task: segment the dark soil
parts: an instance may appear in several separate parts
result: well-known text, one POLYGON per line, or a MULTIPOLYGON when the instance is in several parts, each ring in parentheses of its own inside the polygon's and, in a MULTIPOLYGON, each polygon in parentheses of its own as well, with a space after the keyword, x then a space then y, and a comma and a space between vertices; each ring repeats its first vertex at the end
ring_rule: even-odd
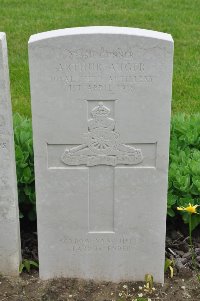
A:
MULTIPOLYGON (((100 282, 86 281, 75 279, 57 279, 49 281, 43 281, 39 280, 37 271, 31 274, 23 274, 20 278, 0 277, 0 300, 3 301, 80 301, 129 301, 136 300, 140 296, 147 297, 151 300, 176 301, 181 301, 185 300, 198 301, 200 300, 200 285, 195 276, 190 276, 186 278, 182 278, 180 275, 176 276, 172 279, 166 278, 164 285, 155 285, 155 290, 151 293, 145 292, 143 287, 144 283, 140 283, 132 282, 116 284, 105 282, 100 282)), ((144 301, 149 299, 138 299, 139 300, 144 301)))
POLYGON ((33 260, 37 262, 38 262, 38 249, 37 236, 37 232, 29 232, 29 233, 22 231, 21 234, 21 240, 22 258, 25 259, 33 260))
MULTIPOLYGON (((131 301, 135 300, 148 301, 158 300, 169 301, 184 301, 182 300, 200 301, 200 283, 197 279, 196 274, 193 268, 191 258, 189 242, 187 235, 187 228, 174 230, 174 225, 168 225, 168 229, 166 241, 166 257, 174 260, 174 277, 170 279, 169 274, 166 274, 165 285, 159 285, 155 284, 155 290, 151 291, 145 291, 144 283, 129 282, 116 284, 108 282, 100 282, 88 281, 77 279, 56 279, 48 281, 43 281, 38 278, 38 271, 32 270, 30 274, 23 272, 19 278, 4 277, 0 275, 0 301, 88 301, 131 301)), ((33 231, 30 233, 22 232, 22 254, 24 259, 28 259, 38 261, 37 244, 37 233, 33 231)), ((200 240, 199 231, 197 231, 194 240, 195 251, 197 262, 197 266, 200 274, 200 240)))
MULTIPOLYGON (((188 233, 188 227, 185 225, 182 224, 182 228, 179 227, 179 230, 175 230, 174 225, 168 225, 167 227, 166 246, 166 257, 174 260, 175 266, 176 271, 180 274, 183 274, 185 270, 187 274, 187 276, 191 274, 194 268, 192 262, 192 258, 190 245, 188 233)), ((193 241, 194 251, 196 259, 196 267, 199 271, 200 274, 200 233, 198 228, 193 234, 193 241)))

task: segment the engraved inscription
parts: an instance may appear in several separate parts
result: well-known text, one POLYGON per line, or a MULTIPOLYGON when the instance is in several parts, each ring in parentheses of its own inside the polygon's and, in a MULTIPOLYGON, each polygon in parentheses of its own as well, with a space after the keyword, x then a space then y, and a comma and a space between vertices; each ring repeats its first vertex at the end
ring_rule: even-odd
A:
POLYGON ((84 144, 71 148, 67 148, 64 152, 61 157, 62 162, 68 165, 84 165, 89 166, 104 165, 108 165, 115 166, 119 164, 130 165, 140 164, 143 160, 143 156, 141 150, 121 143, 120 140, 120 134, 115 131, 115 120, 109 117, 110 113, 110 109, 105 106, 102 101, 91 111, 92 118, 88 120, 88 133, 83 134, 84 144))
POLYGON ((5 129, 6 123, 5 117, 2 115, 0 115, 0 133, 3 133, 5 129))
POLYGON ((0 149, 6 149, 7 147, 7 143, 5 142, 1 142, 0 145, 0 149))
POLYGON ((73 60, 74 59, 81 59, 100 58, 115 58, 120 59, 118 58, 130 59, 134 59, 135 55, 135 53, 134 49, 128 48, 123 49, 119 47, 115 49, 109 49, 109 50, 102 46, 98 49, 85 48, 71 49, 65 49, 65 56, 73 60))
POLYGON ((108 92, 115 93, 116 91, 128 93, 134 93, 135 89, 137 85, 150 85, 153 81, 155 77, 150 68, 148 63, 144 61, 136 55, 137 51, 136 49, 124 49, 120 48, 114 49, 105 49, 103 46, 98 49, 65 49, 64 61, 58 64, 55 68, 55 73, 49 78, 53 81, 59 81, 63 82, 68 93, 85 92, 108 92))
MULTIPOLYGON (((0 142, 0 152, 1 166, 2 168, 6 168, 4 169, 6 170, 8 162, 10 162, 10 155, 11 157, 10 148, 10 144, 9 137, 8 137, 5 135, 1 135, 1 137, 3 141, 0 142)), ((1 169, 0 171, 1 173, 1 169)))
POLYGON ((76 72, 80 72, 78 73, 85 72, 101 72, 106 71, 123 72, 140 72, 145 70, 144 68, 144 64, 140 62, 138 63, 127 62, 123 63, 106 63, 108 64, 102 63, 75 63, 65 64, 63 67, 60 63, 59 68, 61 71, 76 72))
POLYGON ((71 61, 78 60, 82 60, 86 61, 92 59, 114 59, 116 62, 120 59, 133 61, 134 60, 138 57, 138 54, 152 52, 152 50, 156 51, 157 54, 161 55, 163 51, 165 48, 160 47, 160 45, 153 46, 149 47, 144 47, 143 43, 140 46, 137 42, 137 44, 131 47, 119 47, 115 48, 109 47, 109 48, 102 46, 94 48, 85 48, 87 47, 75 48, 71 49, 67 48, 64 51, 64 56, 71 61))
POLYGON ((63 237, 60 241, 68 246, 72 252, 76 253, 83 252, 89 252, 91 251, 100 252, 104 251, 109 252, 127 252, 131 251, 137 242, 138 238, 136 237, 129 238, 123 237, 113 238, 109 237, 109 238, 98 237, 74 238, 70 237, 66 236, 68 237, 63 237))

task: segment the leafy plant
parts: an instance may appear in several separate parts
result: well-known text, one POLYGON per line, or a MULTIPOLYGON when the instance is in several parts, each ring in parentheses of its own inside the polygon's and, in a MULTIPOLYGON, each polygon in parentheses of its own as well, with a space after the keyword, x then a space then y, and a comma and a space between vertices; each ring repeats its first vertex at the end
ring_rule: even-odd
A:
MULTIPOLYGON (((199 204, 200 206, 200 114, 190 115, 180 114, 172 117, 171 130, 170 159, 169 172, 168 204, 167 209, 168 216, 173 217, 176 215, 176 207, 180 206, 184 206, 191 202, 192 205, 199 204)), ((192 226, 192 230, 196 228, 200 223, 200 215, 193 215, 191 219, 192 226)), ((188 214, 184 212, 180 212, 185 223, 189 223, 189 218, 188 214)))
POLYGON ((191 205, 191 203, 190 203, 185 206, 179 207, 177 207, 177 210, 185 212, 188 215, 189 219, 189 230, 190 246, 190 250, 192 257, 192 264, 197 276, 198 281, 200 281, 200 274, 198 270, 198 264, 195 251, 194 248, 194 246, 192 238, 192 230, 193 232, 192 225, 192 216, 198 214, 197 212, 197 208, 200 207, 200 205, 191 205))
POLYGON ((170 277, 173 278, 174 272, 174 267, 173 269, 174 263, 174 261, 168 258, 166 258, 165 263, 164 270, 165 274, 169 269, 170 273, 170 277))
POLYGON ((145 277, 145 287, 146 291, 151 292, 152 292, 154 282, 153 277, 151 274, 146 274, 145 277))
POLYGON ((32 267, 37 268, 39 268, 39 264, 36 262, 31 260, 25 259, 21 262, 19 269, 19 270, 20 275, 24 269, 25 270, 29 273, 32 267))
POLYGON ((34 166, 33 146, 32 137, 32 131, 31 120, 27 118, 23 117, 18 114, 15 114, 13 119, 14 125, 15 152, 16 159, 16 163, 18 186, 18 193, 20 212, 20 217, 22 218, 25 216, 29 218, 29 220, 33 221, 36 219, 35 198, 35 189, 34 166))

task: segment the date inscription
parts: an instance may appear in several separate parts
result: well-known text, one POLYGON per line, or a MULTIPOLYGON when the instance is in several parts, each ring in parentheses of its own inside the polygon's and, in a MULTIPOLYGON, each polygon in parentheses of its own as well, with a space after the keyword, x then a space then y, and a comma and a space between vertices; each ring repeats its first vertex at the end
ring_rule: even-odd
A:
POLYGON ((112 238, 103 238, 93 237, 79 238, 65 237, 60 240, 60 241, 66 245, 70 250, 71 251, 75 253, 82 252, 127 252, 131 251, 137 242, 137 240, 135 237, 129 238, 124 237, 112 238))

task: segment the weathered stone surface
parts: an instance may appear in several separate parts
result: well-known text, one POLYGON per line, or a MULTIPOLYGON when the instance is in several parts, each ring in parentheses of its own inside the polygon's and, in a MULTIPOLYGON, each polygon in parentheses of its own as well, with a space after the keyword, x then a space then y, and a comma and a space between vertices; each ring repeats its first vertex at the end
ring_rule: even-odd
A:
POLYGON ((33 123, 39 244, 40 276, 44 279, 62 276, 116 281, 125 280, 143 280, 146 273, 153 274, 155 281, 163 282, 167 185, 172 73, 173 41, 170 35, 162 33, 136 29, 111 27, 85 27, 60 30, 33 35, 30 39, 29 46, 33 123))
POLYGON ((12 120, 12 113, 9 84, 9 77, 7 53, 6 37, 5 33, 0 33, 0 273, 7 275, 18 275, 20 259, 20 243, 19 224, 18 201, 17 192, 16 169, 14 149, 13 129, 12 120))

